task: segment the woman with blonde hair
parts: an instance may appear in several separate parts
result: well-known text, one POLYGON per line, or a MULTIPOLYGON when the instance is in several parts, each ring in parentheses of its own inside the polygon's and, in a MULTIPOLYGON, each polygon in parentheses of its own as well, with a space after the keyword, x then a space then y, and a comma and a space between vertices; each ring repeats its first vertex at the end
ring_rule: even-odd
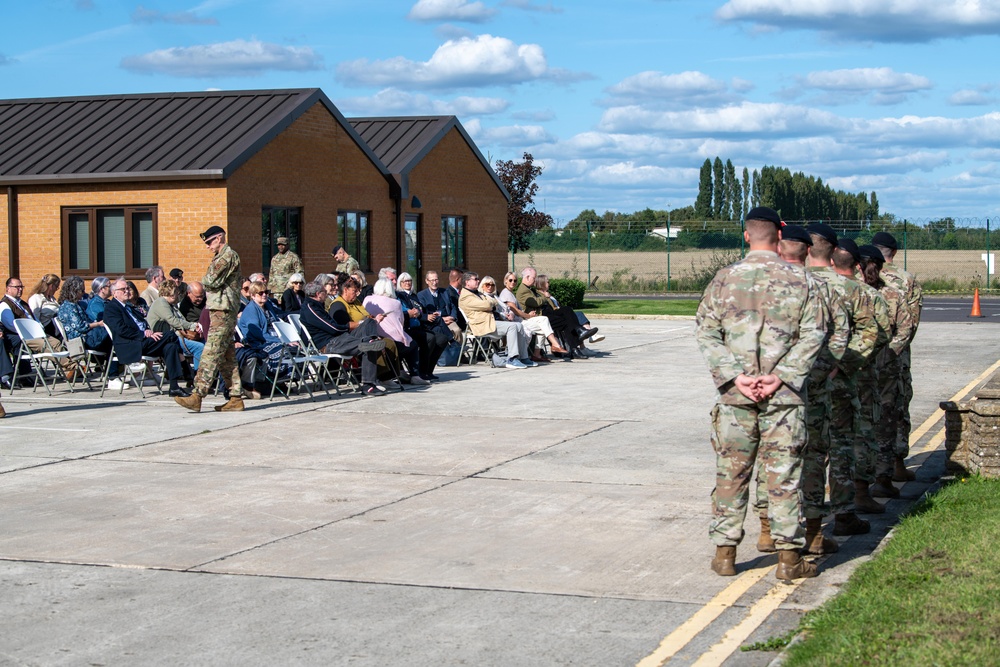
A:
POLYGON ((43 276, 33 289, 32 293, 28 300, 28 304, 35 316, 42 325, 48 335, 56 336, 55 326, 51 320, 58 315, 59 304, 55 298, 56 291, 59 289, 61 281, 59 276, 50 273, 43 276))

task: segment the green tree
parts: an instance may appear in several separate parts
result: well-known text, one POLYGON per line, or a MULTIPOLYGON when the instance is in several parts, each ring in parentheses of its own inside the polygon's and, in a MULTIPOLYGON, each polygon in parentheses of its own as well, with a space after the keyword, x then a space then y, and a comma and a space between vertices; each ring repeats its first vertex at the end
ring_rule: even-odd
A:
POLYGON ((533 156, 525 151, 522 161, 500 160, 496 162, 496 173, 507 190, 510 196, 508 207, 508 248, 515 253, 530 248, 529 237, 538 230, 552 225, 552 217, 535 209, 534 200, 538 187, 536 180, 544 169, 533 164, 533 156))
POLYGON ((699 185, 698 193, 694 207, 694 213, 697 218, 706 219, 712 217, 712 200, 713 196, 712 177, 712 163, 707 157, 700 170, 699 185))
POLYGON ((750 201, 750 194, 751 184, 749 172, 747 167, 744 167, 742 174, 742 210, 740 215, 736 219, 742 220, 744 215, 749 211, 750 201))
POLYGON ((722 213, 724 202, 726 195, 724 184, 725 183, 724 168, 723 164, 720 158, 716 156, 713 165, 714 196, 713 205, 713 219, 722 219, 722 213))
POLYGON ((722 219, 730 220, 741 219, 740 189, 739 182, 736 176, 735 167, 728 158, 725 164, 725 172, 726 198, 724 202, 724 209, 722 219))

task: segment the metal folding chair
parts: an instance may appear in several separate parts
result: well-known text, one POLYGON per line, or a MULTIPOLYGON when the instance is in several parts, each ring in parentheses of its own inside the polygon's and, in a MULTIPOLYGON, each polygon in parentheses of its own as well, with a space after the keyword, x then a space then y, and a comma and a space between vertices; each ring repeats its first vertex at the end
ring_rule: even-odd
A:
MULTIPOLYGON (((88 348, 84 344, 84 356, 82 362, 77 358, 77 365, 83 379, 91 390, 93 389, 88 376, 95 368, 95 360, 106 359, 108 355, 106 353, 88 348)), ((53 317, 53 321, 59 334, 63 341, 68 341, 69 339, 63 324, 58 317, 53 317)), ((75 384, 76 378, 73 379, 75 384)))
POLYGON ((11 394, 17 383, 21 361, 27 361, 33 369, 35 377, 33 391, 37 390, 38 380, 42 382, 50 396, 60 375, 66 380, 71 392, 73 392, 73 383, 66 375, 60 362, 69 358, 69 352, 54 350, 48 341, 48 337, 40 323, 33 319, 25 318, 19 318, 14 320, 15 329, 21 340, 18 353, 14 362, 14 373, 11 385, 11 394), (54 369, 52 385, 50 386, 45 376, 45 365, 51 365, 54 369), (39 352, 34 351, 26 344, 29 340, 40 341, 43 350, 39 352))
POLYGON ((480 336, 475 335, 468 324, 469 320, 465 312, 460 310, 466 322, 466 327, 463 333, 462 348, 460 352, 456 366, 460 366, 462 362, 462 357, 468 352, 471 365, 477 363, 480 353, 487 362, 493 351, 499 348, 503 337, 497 332, 480 336))
MULTIPOLYGON (((282 343, 282 355, 280 367, 287 361, 291 363, 292 367, 291 382, 296 382, 298 388, 305 386, 312 400, 314 395, 307 381, 306 373, 310 372, 315 380, 317 380, 329 399, 330 395, 320 369, 325 367, 328 360, 324 355, 310 354, 306 348, 295 326, 290 323, 278 320, 273 323, 274 332, 282 343)), ((272 383, 270 400, 273 400, 274 393, 277 386, 279 373, 275 373, 272 383)), ((284 394, 289 399, 287 390, 284 394)))
POLYGON ((102 323, 112 343, 111 355, 107 361, 102 379, 102 385, 101 398, 106 391, 109 378, 109 373, 112 362, 118 362, 119 371, 116 377, 122 381, 122 386, 119 390, 119 396, 123 393, 126 382, 126 374, 139 390, 142 397, 146 398, 143 388, 143 384, 149 372, 149 364, 154 363, 159 363, 163 365, 159 383, 157 388, 162 394, 162 385, 165 374, 165 362, 161 359, 143 355, 140 361, 135 364, 142 364, 142 370, 137 378, 131 364, 125 364, 119 360, 113 346, 113 333, 106 323, 102 323))
MULTIPOLYGON (((335 379, 331 377, 334 386, 339 396, 340 392, 339 386, 343 379, 354 391, 361 391, 360 382, 347 365, 353 361, 354 357, 347 355, 323 352, 317 348, 308 330, 302 325, 298 314, 291 314, 288 319, 296 328, 306 346, 307 352, 312 355, 320 355, 337 362, 337 375, 335 379)), ((329 376, 329 368, 326 367, 327 372, 329 376)))

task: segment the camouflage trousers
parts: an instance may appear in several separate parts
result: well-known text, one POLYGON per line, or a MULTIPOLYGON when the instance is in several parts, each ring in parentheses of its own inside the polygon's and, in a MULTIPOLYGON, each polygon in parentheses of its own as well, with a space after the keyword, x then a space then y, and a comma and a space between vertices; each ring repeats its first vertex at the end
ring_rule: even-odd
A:
POLYGON ((804 547, 804 531, 800 523, 801 506, 799 489, 802 466, 801 452, 806 440, 804 406, 759 404, 751 406, 736 406, 719 403, 712 409, 712 444, 717 458, 716 483, 712 495, 713 516, 709 529, 710 539, 717 546, 734 546, 739 544, 744 535, 743 525, 749 499, 749 487, 755 462, 759 464, 764 478, 771 532, 780 550, 804 547))
POLYGON ((911 367, 911 352, 908 345, 899 358, 901 366, 899 392, 897 401, 898 433, 895 454, 904 458, 909 454, 909 441, 911 426, 909 407, 913 394, 911 367))
POLYGON ((235 346, 233 337, 238 314, 234 311, 210 310, 210 324, 195 381, 194 392, 203 398, 210 392, 212 384, 220 373, 228 388, 238 394, 241 389, 239 370, 236 360, 235 346))
POLYGON ((879 390, 877 365, 873 360, 862 368, 858 373, 856 383, 858 391, 859 410, 854 442, 854 480, 870 484, 875 481, 878 446, 875 431, 875 424, 879 422, 881 417, 881 406, 879 400, 879 390))
POLYGON ((887 349, 880 353, 878 373, 878 399, 881 410, 880 419, 874 423, 878 450, 876 464, 876 476, 889 476, 893 475, 894 460, 896 456, 898 435, 898 404, 901 381, 901 370, 900 357, 887 349))

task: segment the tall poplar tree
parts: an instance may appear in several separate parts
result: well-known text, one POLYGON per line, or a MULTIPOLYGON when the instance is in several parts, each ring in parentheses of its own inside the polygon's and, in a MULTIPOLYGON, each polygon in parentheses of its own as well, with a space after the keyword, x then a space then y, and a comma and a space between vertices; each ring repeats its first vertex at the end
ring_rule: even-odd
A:
POLYGON ((726 196, 725 183, 724 167, 720 158, 716 156, 713 165, 714 194, 713 207, 713 219, 717 220, 721 219, 724 200, 726 196))
POLYGON ((750 195, 751 182, 749 172, 747 167, 744 167, 742 174, 742 203, 743 201, 742 212, 738 219, 742 219, 745 214, 749 211, 750 195))
POLYGON ((710 159, 706 159, 701 168, 700 174, 698 194, 695 203, 695 218, 704 220, 712 217, 712 199, 713 195, 712 180, 712 165, 710 159))

